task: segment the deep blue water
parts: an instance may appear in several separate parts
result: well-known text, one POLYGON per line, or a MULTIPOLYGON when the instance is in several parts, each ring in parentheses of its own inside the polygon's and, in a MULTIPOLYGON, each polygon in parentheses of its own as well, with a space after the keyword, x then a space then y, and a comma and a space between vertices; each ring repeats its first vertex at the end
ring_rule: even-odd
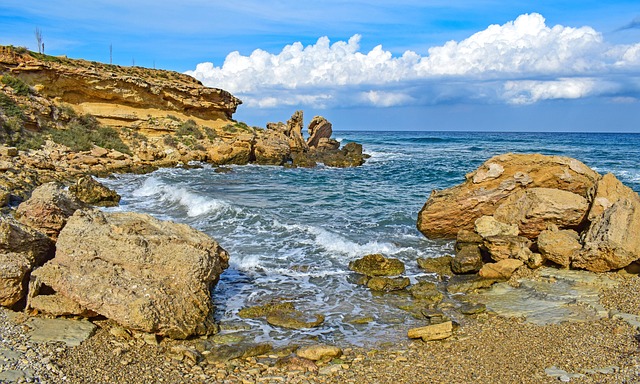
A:
POLYGON ((537 153, 575 157, 602 174, 611 172, 636 191, 640 191, 640 135, 626 134, 410 132, 337 132, 333 134, 344 143, 357 140, 372 157, 363 167, 349 169, 290 169, 268 166, 234 166, 231 173, 215 173, 209 165, 199 169, 163 169, 147 175, 121 175, 101 180, 124 196, 118 209, 145 212, 160 218, 187 223, 211 235, 231 254, 231 266, 222 276, 214 294, 218 320, 224 323, 242 322, 251 326, 250 338, 257 341, 281 342, 315 336, 324 341, 363 344, 404 339, 407 328, 418 322, 396 306, 408 300, 405 294, 378 296, 351 282, 348 263, 369 253, 380 253, 403 260, 413 283, 418 278, 431 278, 417 269, 416 258, 441 256, 451 251, 452 243, 425 239, 415 228, 416 215, 433 189, 447 188, 462 182, 465 174, 472 171, 492 156, 508 152, 537 153), (249 305, 262 304, 271 300, 292 300, 297 308, 309 313, 323 313, 327 319, 322 326, 313 330, 289 331, 268 325, 262 320, 242 320, 237 315, 239 309, 249 305), (371 316, 375 320, 365 324, 352 324, 351 319, 371 316))

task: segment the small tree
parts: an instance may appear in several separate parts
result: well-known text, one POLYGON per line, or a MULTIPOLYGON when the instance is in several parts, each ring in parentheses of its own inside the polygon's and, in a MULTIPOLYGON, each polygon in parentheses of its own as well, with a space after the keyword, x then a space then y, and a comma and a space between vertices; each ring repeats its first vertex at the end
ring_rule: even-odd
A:
POLYGON ((42 49, 44 46, 42 42, 43 38, 42 37, 42 31, 38 28, 40 27, 36 27, 35 30, 35 35, 37 42, 38 48, 38 52, 43 54, 42 49))

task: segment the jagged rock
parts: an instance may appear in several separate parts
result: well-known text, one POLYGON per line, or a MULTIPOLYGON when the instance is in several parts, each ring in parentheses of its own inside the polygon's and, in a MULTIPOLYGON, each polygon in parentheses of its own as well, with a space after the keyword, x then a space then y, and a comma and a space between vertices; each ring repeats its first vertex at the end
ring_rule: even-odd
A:
POLYGON ((367 287, 375 291, 388 292, 401 290, 405 288, 410 285, 410 280, 406 277, 398 277, 392 278, 380 276, 376 276, 368 279, 367 287))
POLYGON ((435 273, 441 276, 453 276, 453 273, 451 269, 451 265, 453 257, 449 256, 440 256, 442 257, 428 258, 421 258, 417 259, 418 266, 426 271, 430 273, 435 273))
POLYGON ((232 142, 216 141, 212 146, 207 149, 207 158, 213 165, 224 165, 233 164, 242 165, 247 164, 252 160, 253 136, 248 134, 238 135, 232 142))
POLYGON ((318 143, 316 147, 318 151, 322 152, 323 151, 333 151, 338 150, 340 146, 340 142, 334 139, 328 138, 321 138, 318 143))
POLYGON ((327 166, 343 168, 348 167, 357 167, 365 163, 365 157, 362 152, 362 145, 354 142, 353 142, 347 144, 339 150, 335 150, 320 152, 316 152, 316 158, 327 166))
POLYGON ((164 222, 147 215, 132 213, 106 213, 91 209, 77 211, 70 219, 58 238, 55 258, 32 273, 34 277, 58 293, 97 313, 114 320, 123 326, 136 330, 177 338, 206 334, 213 329, 211 291, 221 273, 228 265, 228 254, 210 237, 183 224, 164 222))
POLYGON ((493 236, 516 236, 520 233, 517 224, 509 224, 496 220, 496 218, 492 216, 482 216, 475 221, 474 226, 475 231, 481 238, 485 238, 493 236))
POLYGON ((55 182, 50 182, 42 185, 36 188, 29 199, 19 205, 16 213, 19 221, 38 230, 55 239, 66 223, 69 217, 73 215, 76 210, 88 207, 68 191, 64 189, 63 185, 55 182))
POLYGON ((289 139, 285 134, 286 127, 283 123, 275 124, 271 123, 267 125, 267 130, 256 137, 254 151, 255 162, 258 164, 267 165, 283 165, 290 157, 291 151, 289 139))
POLYGON ((291 166, 294 167, 312 168, 317 166, 316 160, 311 156, 305 153, 293 153, 291 154, 292 162, 291 166))
POLYGON ((339 347, 328 345, 321 344, 312 345, 303 347, 296 350, 296 355, 303 358, 313 361, 326 360, 339 357, 342 355, 342 351, 339 347))
POLYGON ((108 188, 94 179, 90 174, 79 178, 74 185, 69 186, 69 191, 75 195, 78 199, 87 204, 107 207, 118 206, 121 196, 116 192, 108 188))
POLYGON ((332 134, 332 124, 323 117, 319 116, 315 116, 310 123, 308 129, 309 137, 307 142, 308 147, 317 147, 319 142, 321 138, 325 138, 329 139, 332 134))
POLYGON ((443 191, 433 191, 418 215, 417 227, 426 236, 432 238, 454 238, 460 229, 472 230, 475 221, 485 215, 492 216, 497 207, 501 205, 506 198, 520 190, 528 188, 550 188, 571 192, 586 198, 589 190, 593 187, 599 178, 598 174, 579 161, 571 158, 555 156, 547 156, 536 154, 504 154, 489 159, 477 170, 467 175, 465 183, 443 191))
POLYGON ((588 220, 594 222, 603 216, 605 211, 615 203, 621 199, 634 199, 639 195, 630 188, 621 183, 614 175, 609 173, 604 175, 593 188, 593 202, 590 210, 588 214, 588 220))
POLYGON ((474 273, 480 270, 483 264, 482 257, 479 246, 475 244, 467 244, 457 251, 456 255, 451 262, 451 268, 454 273, 459 274, 474 273))
POLYGON ((515 271, 517 269, 524 265, 523 261, 515 259, 504 259, 494 263, 487 263, 480 269, 479 274, 481 277, 489 279, 495 279, 508 280, 515 271))
POLYGON ((535 238, 550 224, 557 225, 560 229, 579 228, 585 219, 589 208, 589 204, 586 198, 571 192, 556 189, 544 188, 531 188, 519 191, 507 197, 494 213, 495 220, 510 224, 517 224, 521 235, 531 239, 535 238))
POLYGON ((9 216, 0 215, 0 306, 12 306, 25 297, 30 273, 34 268, 41 265, 53 256, 55 246, 53 241, 45 235, 34 229, 19 223, 9 216))
POLYGON ((410 329, 408 332, 408 338, 420 338, 424 341, 442 340, 452 336, 453 330, 453 323, 450 321, 442 323, 431 325, 423 327, 410 329))
POLYGON ((297 110, 291 117, 287 122, 288 131, 287 134, 290 148, 291 152, 306 152, 309 148, 303 137, 302 133, 303 125, 303 111, 297 110))
POLYGON ((484 239, 483 247, 494 261, 498 261, 509 258, 522 260, 523 261, 527 260, 531 257, 532 251, 530 250, 531 242, 528 238, 520 236, 491 236, 484 239))
POLYGON ((582 252, 575 256, 571 263, 572 267, 585 269, 595 272, 603 272, 623 268, 635 261, 640 259, 640 238, 634 235, 640 227, 640 198, 624 198, 617 201, 610 207, 605 210, 602 216, 593 222, 584 236, 584 243, 582 252))
POLYGON ((552 230, 546 230, 541 232, 537 239, 537 244, 540 254, 545 258, 565 268, 569 268, 572 258, 581 250, 582 246, 579 241, 580 239, 578 233, 572 230, 558 230, 557 227, 552 230))
POLYGON ((402 274, 404 272, 405 268, 404 264, 398 259, 393 259, 387 258, 380 254, 370 254, 349 263, 349 269, 354 271, 371 277, 376 276, 394 276, 402 274))

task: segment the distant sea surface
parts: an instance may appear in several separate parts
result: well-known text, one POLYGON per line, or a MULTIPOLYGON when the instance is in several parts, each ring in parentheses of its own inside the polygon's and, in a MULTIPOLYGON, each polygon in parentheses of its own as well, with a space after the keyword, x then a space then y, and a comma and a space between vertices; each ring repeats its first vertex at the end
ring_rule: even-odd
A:
POLYGON ((248 325, 251 329, 243 332, 251 341, 279 344, 312 338, 331 343, 369 345, 406 338, 406 329, 424 324, 397 307, 409 302, 406 294, 377 295, 353 282, 353 276, 347 268, 349 262, 370 253, 379 253, 403 260, 412 283, 420 279, 434 279, 418 270, 416 259, 444 255, 452 251, 452 242, 427 240, 415 229, 417 214, 433 189, 444 189, 463 182, 465 174, 474 170, 491 156, 508 152, 537 153, 575 157, 602 174, 610 172, 636 191, 640 191, 640 134, 399 132, 334 132, 334 136, 344 143, 355 141, 363 144, 364 151, 372 156, 363 167, 347 169, 320 167, 313 169, 288 169, 272 166, 232 166, 232 172, 218 173, 209 165, 196 169, 162 169, 147 175, 120 175, 100 180, 122 194, 121 205, 114 210, 148 213, 159 218, 188 224, 211 235, 231 254, 230 267, 223 274, 214 292, 217 320, 228 325, 248 325), (299 310, 309 314, 320 313, 327 318, 322 326, 309 330, 293 331, 271 326, 262 319, 241 319, 237 313, 243 307, 285 300, 292 301, 299 310))

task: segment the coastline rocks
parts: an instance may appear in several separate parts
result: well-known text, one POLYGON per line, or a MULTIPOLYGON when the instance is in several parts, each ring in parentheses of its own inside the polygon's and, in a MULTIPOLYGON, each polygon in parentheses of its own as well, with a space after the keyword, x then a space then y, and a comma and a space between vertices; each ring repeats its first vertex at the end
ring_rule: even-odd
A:
POLYGON ((19 302, 26 294, 29 275, 34 268, 41 265, 47 260, 53 257, 55 244, 49 237, 16 221, 12 217, 1 215, 0 221, 0 305, 9 307, 19 302))
POLYGON ((483 264, 480 248, 475 244, 466 244, 457 251, 456 255, 451 262, 451 269, 453 273, 459 274, 474 273, 479 271, 483 264))
POLYGON ((530 259, 532 252, 530 249, 531 245, 531 241, 525 237, 519 236, 491 236, 484 239, 483 247, 494 261, 498 261, 511 258, 514 259, 519 259, 525 261, 530 259))
POLYGON ((349 269, 370 277, 381 276, 396 276, 401 274, 405 271, 405 267, 401 260, 387 258, 380 254, 370 254, 349 263, 349 269))
POLYGON ((453 323, 450 321, 441 323, 427 326, 423 327, 410 329, 408 332, 408 338, 420 338, 424 341, 442 340, 452 336, 453 332, 453 323))
MULTIPOLYGON (((486 238, 492 236, 516 236, 520 233, 517 224, 509 224, 496 220, 496 218, 492 216, 483 216, 474 221, 474 229, 477 234, 482 238, 486 238)), ((464 229, 459 232, 465 231, 464 229)))
POLYGON ((524 265, 523 261, 515 259, 506 259, 498 261, 497 263, 487 263, 481 268, 479 272, 479 276, 487 279, 491 279, 508 280, 515 271, 519 268, 524 265))
POLYGON ((178 339, 209 333, 214 328, 211 317, 212 312, 211 291, 223 270, 228 266, 228 254, 210 237, 185 225, 161 221, 147 215, 132 213, 104 213, 97 210, 79 210, 72 216, 58 238, 56 256, 32 274, 38 281, 81 306, 113 320, 128 328, 178 339))
POLYGON ((452 276, 453 274, 451 267, 453 257, 446 255, 438 257, 430 258, 418 258, 417 263, 419 267, 429 273, 435 273, 440 276, 452 276))
POLYGON ((292 329, 300 329, 313 328, 321 325, 324 321, 324 316, 321 314, 308 314, 294 309, 286 310, 278 309, 280 310, 274 310, 267 313, 266 318, 267 323, 276 326, 292 329))
POLYGON ((494 213, 494 218, 498 221, 519 226, 519 235, 534 239, 550 224, 557 225, 560 229, 579 228, 585 219, 589 208, 589 204, 586 198, 571 192, 556 189, 544 188, 532 188, 521 190, 507 197, 494 213))
POLYGON ((582 246, 579 241, 580 239, 578 233, 572 230, 559 230, 556 228, 555 228, 541 232, 537 239, 537 244, 539 252, 544 258, 553 262, 565 268, 569 267, 574 257, 582 248, 582 246))
POLYGON ((410 285, 410 279, 406 277, 398 277, 392 278, 386 277, 376 276, 374 277, 370 277, 367 282, 367 287, 374 291, 380 291, 387 292, 403 290, 405 288, 410 285))
POLYGON ((520 190, 527 188, 551 188, 571 192, 586 198, 590 189, 595 185, 599 178, 598 174, 579 161, 571 158, 556 156, 546 156, 538 154, 504 154, 489 159, 476 171, 466 175, 466 181, 461 185, 441 191, 433 191, 418 215, 417 228, 428 238, 454 238, 460 229, 472 230, 475 221, 485 215, 492 215, 507 197, 520 190))
POLYGON ((42 185, 36 188, 29 199, 18 206, 16 213, 19 221, 44 233, 55 240, 65 225, 69 217, 73 215, 76 210, 85 208, 88 206, 67 191, 61 183, 51 182, 42 185))
POLYGON ((88 175, 79 178, 74 185, 69 186, 69 191, 77 197, 81 201, 87 204, 91 205, 109 207, 118 206, 121 197, 114 191, 108 188, 97 181, 92 176, 88 175))
POLYGON ((317 147, 321 139, 329 139, 332 134, 332 124, 323 117, 319 116, 315 116, 310 123, 308 129, 309 137, 307 140, 307 147, 317 147))
POLYGON ((307 359, 313 361, 324 360, 328 360, 342 356, 342 351, 339 347, 328 345, 321 344, 312 345, 303 347, 296 350, 296 356, 307 359))

